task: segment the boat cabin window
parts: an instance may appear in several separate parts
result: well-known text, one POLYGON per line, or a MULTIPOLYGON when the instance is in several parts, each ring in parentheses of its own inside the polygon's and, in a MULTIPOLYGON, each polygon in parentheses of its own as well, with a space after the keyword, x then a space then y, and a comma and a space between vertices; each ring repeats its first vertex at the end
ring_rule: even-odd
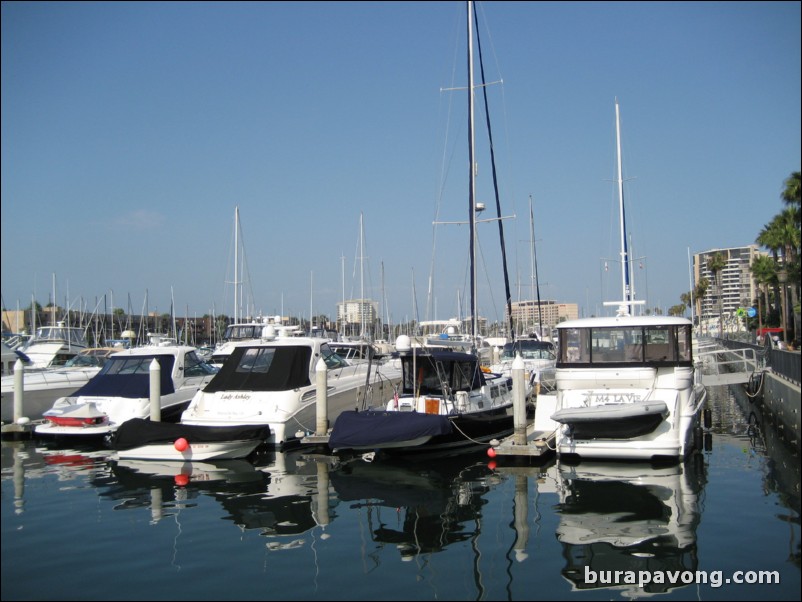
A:
POLYGON ((692 363, 691 348, 691 325, 609 327, 564 329, 560 332, 558 367, 602 365, 642 366, 688 364, 692 363))

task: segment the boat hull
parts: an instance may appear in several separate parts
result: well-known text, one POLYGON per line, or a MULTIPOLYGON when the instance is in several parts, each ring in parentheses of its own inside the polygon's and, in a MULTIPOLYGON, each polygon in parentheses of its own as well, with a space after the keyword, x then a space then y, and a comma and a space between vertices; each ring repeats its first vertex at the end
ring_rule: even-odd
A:
POLYGON ((248 425, 225 427, 211 427, 175 424, 138 419, 132 419, 122 424, 115 434, 111 446, 121 459, 168 460, 186 461, 220 459, 233 459, 246 457, 257 447, 265 442, 269 435, 269 427, 262 425, 248 425))

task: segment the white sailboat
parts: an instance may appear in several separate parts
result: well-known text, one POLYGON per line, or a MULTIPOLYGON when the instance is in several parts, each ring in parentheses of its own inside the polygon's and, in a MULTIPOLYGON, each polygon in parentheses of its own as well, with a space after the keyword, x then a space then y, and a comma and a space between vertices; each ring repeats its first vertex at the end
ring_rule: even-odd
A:
POLYGON ((621 165, 620 107, 616 99, 616 120, 622 268, 622 300, 604 305, 618 305, 617 316, 578 319, 560 323, 557 328, 559 334, 555 401, 538 405, 538 414, 548 412, 546 416, 536 415, 536 424, 553 424, 556 429, 556 452, 561 455, 573 455, 585 458, 650 460, 664 458, 681 459, 693 449, 693 432, 707 396, 699 368, 694 361, 692 346, 692 323, 685 318, 662 316, 633 316, 631 307, 644 302, 634 300, 630 287, 621 165))

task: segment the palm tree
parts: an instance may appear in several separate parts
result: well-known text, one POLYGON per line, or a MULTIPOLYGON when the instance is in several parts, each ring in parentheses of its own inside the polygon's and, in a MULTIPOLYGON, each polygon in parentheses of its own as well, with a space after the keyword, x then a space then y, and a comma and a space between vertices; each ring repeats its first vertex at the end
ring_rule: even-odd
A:
POLYGON ((684 303, 672 306, 668 310, 668 316, 683 316, 687 306, 687 302, 682 302, 684 303))
POLYGON ((795 205, 799 208, 802 208, 802 191, 800 187, 800 171, 793 172, 784 182, 785 187, 781 195, 782 200, 788 205, 795 205))
MULTIPOLYGON (((692 308, 693 300, 692 292, 687 292, 689 293, 684 293, 680 295, 680 299, 683 305, 688 308, 692 308)), ((683 311, 681 315, 684 315, 684 309, 683 311)))
POLYGON ((719 323, 719 336, 723 339, 723 292, 720 280, 720 273, 727 264, 727 260, 723 254, 718 251, 708 258, 707 263, 707 268, 713 275, 716 284, 718 295, 719 323))
POLYGON ((792 173, 784 182, 785 188, 780 196, 786 205, 786 211, 790 211, 789 220, 791 227, 788 232, 790 244, 789 249, 792 253, 788 265, 789 279, 792 284, 791 288, 795 338, 799 339, 799 320, 800 314, 799 307, 800 265, 799 261, 800 253, 800 232, 802 223, 800 219, 800 213, 802 213, 802 189, 800 185, 801 173, 797 171, 792 173))
MULTIPOLYGON (((750 268, 754 279, 758 287, 757 301, 758 307, 758 314, 759 330, 763 328, 761 304, 761 297, 763 289, 763 285, 771 282, 775 279, 776 269, 776 264, 771 258, 765 255, 759 255, 754 260, 750 268)), ((768 308, 768 302, 766 302, 766 308, 768 308)))
POLYGON ((696 314, 701 320, 701 312, 702 302, 706 296, 709 288, 709 280, 703 277, 699 280, 694 288, 693 293, 693 297, 696 303, 696 314))

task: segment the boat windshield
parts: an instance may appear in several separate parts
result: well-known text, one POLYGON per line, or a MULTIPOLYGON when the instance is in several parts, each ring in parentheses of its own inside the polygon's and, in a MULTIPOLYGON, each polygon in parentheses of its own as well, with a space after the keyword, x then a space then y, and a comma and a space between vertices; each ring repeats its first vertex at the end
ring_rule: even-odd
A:
POLYGON ((61 341, 66 342, 72 345, 82 346, 86 346, 86 339, 83 330, 78 328, 61 326, 48 326, 37 329, 36 336, 28 341, 28 345, 39 342, 44 342, 49 341, 56 342, 61 341))
POLYGON ((81 354, 74 356, 66 362, 65 367, 102 367, 106 360, 106 356, 86 354, 81 354))
POLYGON ((263 327, 259 324, 240 324, 238 325, 231 325, 227 327, 223 337, 224 340, 247 340, 260 338, 263 327))
POLYGON ((407 394, 424 395, 444 395, 458 391, 469 391, 480 388, 485 383, 477 361, 473 360, 442 360, 424 356, 415 358, 407 357, 402 358, 403 376, 403 391, 407 394))
POLYGON ((321 344, 321 356, 329 370, 339 368, 343 368, 349 365, 347 361, 337 353, 327 344, 321 344))
POLYGON ((651 325, 647 326, 594 327, 562 329, 560 333, 558 367, 620 366, 692 365, 691 340, 691 325, 651 325))
POLYGON ((528 341, 520 340, 513 343, 509 343, 505 344, 500 355, 500 361, 513 360, 516 354, 520 352, 522 359, 527 360, 535 359, 554 360, 556 357, 553 344, 541 341, 528 341))

